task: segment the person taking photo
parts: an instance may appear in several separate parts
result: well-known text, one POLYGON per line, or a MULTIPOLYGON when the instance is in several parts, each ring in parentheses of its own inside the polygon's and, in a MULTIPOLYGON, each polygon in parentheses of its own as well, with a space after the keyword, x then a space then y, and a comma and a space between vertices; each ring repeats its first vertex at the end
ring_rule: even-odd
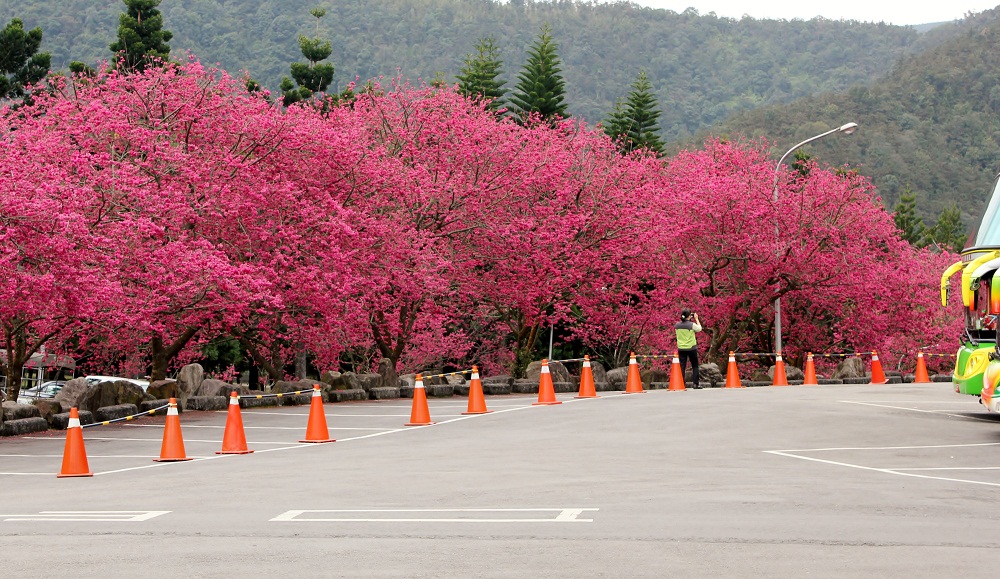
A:
POLYGON ((685 374, 687 363, 690 359, 692 367, 693 389, 700 389, 699 365, 696 333, 703 331, 697 313, 692 313, 690 309, 684 308, 681 313, 681 320, 675 324, 675 329, 677 345, 682 378, 685 374))

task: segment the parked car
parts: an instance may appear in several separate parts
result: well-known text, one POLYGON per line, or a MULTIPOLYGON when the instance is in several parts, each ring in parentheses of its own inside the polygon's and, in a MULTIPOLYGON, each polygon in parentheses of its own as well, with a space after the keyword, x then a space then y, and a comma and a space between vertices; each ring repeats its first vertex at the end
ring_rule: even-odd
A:
POLYGON ((124 381, 129 382, 138 386, 144 391, 146 391, 150 385, 148 381, 142 380, 119 377, 98 375, 85 376, 88 383, 93 384, 104 382, 124 381))
POLYGON ((55 397, 62 389, 65 383, 64 381, 48 381, 38 386, 26 389, 20 391, 17 400, 18 404, 30 404, 39 399, 50 399, 55 397))

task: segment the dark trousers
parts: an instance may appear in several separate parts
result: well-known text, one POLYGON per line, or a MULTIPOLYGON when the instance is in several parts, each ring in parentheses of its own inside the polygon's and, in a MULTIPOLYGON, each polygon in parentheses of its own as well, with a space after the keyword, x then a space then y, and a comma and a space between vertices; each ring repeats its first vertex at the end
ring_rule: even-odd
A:
POLYGON ((698 352, 696 348, 691 350, 679 350, 678 352, 682 375, 685 376, 687 361, 691 360, 692 370, 693 385, 698 386, 700 382, 699 369, 698 352))

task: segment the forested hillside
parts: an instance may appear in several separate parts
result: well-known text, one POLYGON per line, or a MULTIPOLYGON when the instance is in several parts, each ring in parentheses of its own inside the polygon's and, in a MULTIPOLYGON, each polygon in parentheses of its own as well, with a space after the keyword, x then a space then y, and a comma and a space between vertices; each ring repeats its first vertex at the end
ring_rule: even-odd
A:
POLYGON ((783 106, 764 107, 737 116, 710 131, 717 134, 766 136, 780 152, 808 137, 852 120, 862 127, 852 136, 831 136, 809 149, 827 162, 860 164, 862 172, 872 178, 890 209, 907 187, 915 193, 917 214, 931 220, 949 205, 958 203, 966 227, 974 226, 984 205, 993 177, 1000 168, 1000 7, 967 19, 956 27, 960 34, 918 55, 904 58, 888 76, 869 86, 858 86, 839 93, 811 97, 783 106))
MULTIPOLYGON (((895 61, 948 37, 948 25, 924 35, 909 27, 819 19, 807 21, 734 20, 687 11, 682 14, 620 2, 612 4, 563 0, 552 2, 473 0, 243 0, 234 3, 211 0, 163 0, 164 28, 173 32, 172 53, 177 58, 190 49, 203 63, 218 63, 232 73, 244 70, 273 91, 294 61, 302 60, 297 41, 299 33, 331 40, 336 71, 332 88, 339 89, 359 76, 362 80, 381 75, 429 80, 439 73, 451 82, 478 39, 493 34, 501 51, 510 88, 542 23, 550 22, 563 64, 570 113, 594 123, 605 118, 643 68, 660 101, 662 136, 667 140, 687 136, 741 111, 869 82, 889 71, 895 61), (327 13, 318 23, 308 12, 318 6, 327 13)), ((123 3, 76 0, 0 0, 0 19, 21 18, 27 28, 43 27, 43 50, 51 52, 53 67, 64 68, 74 59, 93 64, 109 57, 123 3)))

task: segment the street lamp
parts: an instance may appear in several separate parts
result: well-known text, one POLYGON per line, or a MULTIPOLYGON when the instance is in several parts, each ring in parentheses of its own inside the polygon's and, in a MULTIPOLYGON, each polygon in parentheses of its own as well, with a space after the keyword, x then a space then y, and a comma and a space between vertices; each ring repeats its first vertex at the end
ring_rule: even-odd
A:
MULTIPOLYGON (((780 176, 780 167, 787 157, 796 150, 805 145, 836 133, 852 134, 858 127, 857 123, 851 122, 805 140, 797 144, 788 150, 779 160, 775 168, 774 175, 773 196, 776 207, 779 199, 778 192, 778 183, 780 176)), ((775 323, 775 353, 780 354, 782 350, 781 317, 780 310, 780 297, 776 297, 774 301, 775 323)), ((775 223, 776 240, 780 238, 777 221, 775 223)), ((780 259, 780 247, 777 251, 780 259)))

